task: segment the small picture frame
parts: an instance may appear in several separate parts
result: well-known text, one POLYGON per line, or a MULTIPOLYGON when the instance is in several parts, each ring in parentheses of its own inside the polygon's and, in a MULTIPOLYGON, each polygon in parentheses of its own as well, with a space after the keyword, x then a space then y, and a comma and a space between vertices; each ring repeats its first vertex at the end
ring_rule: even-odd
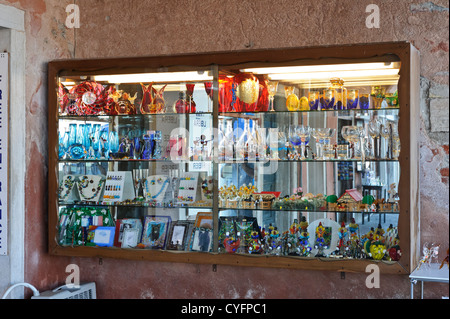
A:
POLYGON ((122 239, 122 243, 121 248, 135 248, 138 244, 139 242, 139 238, 140 234, 138 229, 134 228, 126 228, 123 230, 122 239))
POLYGON ((212 229, 206 228, 196 228, 193 233, 193 237, 191 241, 191 246, 190 250, 193 251, 208 252, 212 250, 213 238, 213 233, 212 229))
POLYGON ((213 224, 213 220, 212 213, 210 212, 200 212, 198 213, 197 213, 194 225, 195 228, 205 227, 203 228, 210 228, 212 229, 213 224))
POLYGON ((116 227, 104 227, 103 226, 95 228, 94 233, 93 243, 98 246, 103 247, 112 247, 114 242, 115 228, 116 227))
POLYGON ((146 216, 144 224, 144 228, 142 236, 142 243, 146 248, 157 249, 165 249, 168 232, 171 222, 171 218, 168 216, 146 216))
POLYGON ((181 250, 179 251, 185 250, 186 244, 189 239, 189 232, 192 222, 186 221, 180 220, 182 221, 176 221, 171 224, 167 244, 167 249, 170 250, 181 250))

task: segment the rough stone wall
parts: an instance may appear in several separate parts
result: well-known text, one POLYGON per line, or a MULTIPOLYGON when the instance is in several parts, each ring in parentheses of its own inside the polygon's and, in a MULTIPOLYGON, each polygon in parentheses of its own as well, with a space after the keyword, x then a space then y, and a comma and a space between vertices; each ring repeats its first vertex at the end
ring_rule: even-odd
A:
MULTIPOLYGON (((46 254, 47 210, 46 196, 47 180, 47 116, 46 61, 62 58, 103 58, 251 49, 394 41, 411 41, 421 53, 421 127, 420 156, 421 178, 421 242, 440 242, 443 247, 448 247, 449 211, 449 124, 448 120, 449 84, 449 11, 448 0, 363 0, 359 1, 231 0, 75 0, 0 0, 4 4, 9 4, 26 11, 27 39, 27 123, 26 244, 26 280, 42 290, 53 288, 65 282, 65 266, 71 262, 80 265, 82 281, 97 281, 99 296, 105 298, 363 298, 409 298, 409 279, 404 276, 382 276, 379 290, 365 288, 365 274, 348 274, 343 281, 338 273, 324 272, 242 268, 219 266, 217 272, 212 272, 211 266, 107 260, 67 258, 50 257, 46 254), (80 29, 67 29, 65 8, 71 2, 80 6, 81 24, 80 29), (366 5, 377 4, 380 10, 380 28, 366 28, 365 21, 367 16, 366 5)), ((438 298, 448 294, 448 287, 437 284, 429 284, 426 297, 438 298)))

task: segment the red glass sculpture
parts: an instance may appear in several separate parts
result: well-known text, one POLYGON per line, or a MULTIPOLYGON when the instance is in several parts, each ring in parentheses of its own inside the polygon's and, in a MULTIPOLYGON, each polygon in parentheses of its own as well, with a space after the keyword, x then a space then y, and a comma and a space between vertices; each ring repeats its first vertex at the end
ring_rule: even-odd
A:
POLYGON ((245 111, 252 112, 256 111, 258 104, 259 93, 260 89, 259 84, 259 80, 253 74, 249 73, 240 73, 234 76, 233 90, 235 90, 237 99, 233 106, 236 112, 240 112, 245 111))
POLYGON ((145 86, 145 85, 141 83, 142 90, 143 94, 143 97, 140 106, 140 110, 141 114, 149 114, 154 113, 156 112, 152 112, 152 106, 153 102, 152 89, 153 83, 148 84, 150 85, 145 86))

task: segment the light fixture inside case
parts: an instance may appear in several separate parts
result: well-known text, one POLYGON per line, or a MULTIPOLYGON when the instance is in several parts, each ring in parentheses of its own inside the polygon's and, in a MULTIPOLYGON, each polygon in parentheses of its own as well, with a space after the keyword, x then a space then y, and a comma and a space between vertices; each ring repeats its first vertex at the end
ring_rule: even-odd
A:
POLYGON ((184 82, 213 81, 213 77, 206 72, 189 71, 187 72, 174 72, 152 73, 121 74, 109 75, 99 75, 93 77, 95 81, 100 82, 106 82, 114 84, 135 83, 143 83, 156 82, 163 83, 184 82))

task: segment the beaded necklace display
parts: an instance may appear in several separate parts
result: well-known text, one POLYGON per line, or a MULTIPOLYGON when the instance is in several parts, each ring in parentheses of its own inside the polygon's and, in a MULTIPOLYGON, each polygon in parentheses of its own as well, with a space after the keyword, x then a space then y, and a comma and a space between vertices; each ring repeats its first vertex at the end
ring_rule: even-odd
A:
POLYGON ((75 182, 75 178, 74 177, 69 175, 70 176, 66 176, 59 188, 59 194, 61 199, 66 199, 67 197, 70 193, 73 187, 75 182), (65 192, 63 194, 63 192, 65 188, 65 192))
POLYGON ((95 198, 98 195, 102 188, 104 182, 101 178, 96 188, 93 184, 94 180, 93 179, 89 179, 89 177, 87 176, 83 176, 83 177, 78 184, 78 189, 80 194, 83 199, 84 200, 88 201, 95 198), (83 193, 83 190, 92 187, 91 191, 93 194, 92 196, 88 197, 83 193))
POLYGON ((169 183, 169 179, 165 179, 165 180, 163 183, 161 178, 160 178, 157 180, 158 184, 162 184, 160 189, 158 193, 156 195, 152 196, 149 190, 149 184, 151 185, 155 185, 156 183, 155 179, 150 181, 146 180, 145 183, 146 192, 147 196, 151 196, 152 199, 156 199, 163 191, 164 190, 166 185, 169 183))

